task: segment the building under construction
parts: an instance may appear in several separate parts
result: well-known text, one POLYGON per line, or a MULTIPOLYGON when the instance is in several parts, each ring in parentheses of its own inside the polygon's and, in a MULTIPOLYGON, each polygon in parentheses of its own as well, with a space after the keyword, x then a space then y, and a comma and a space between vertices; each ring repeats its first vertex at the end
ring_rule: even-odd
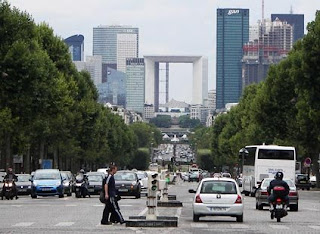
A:
POLYGON ((259 21, 257 26, 250 27, 250 35, 249 42, 243 46, 242 71, 242 76, 243 88, 250 84, 259 82, 265 79, 268 70, 270 65, 279 63, 283 59, 287 56, 293 45, 293 27, 285 21, 281 22, 277 17, 273 22, 269 20, 265 20, 259 21))

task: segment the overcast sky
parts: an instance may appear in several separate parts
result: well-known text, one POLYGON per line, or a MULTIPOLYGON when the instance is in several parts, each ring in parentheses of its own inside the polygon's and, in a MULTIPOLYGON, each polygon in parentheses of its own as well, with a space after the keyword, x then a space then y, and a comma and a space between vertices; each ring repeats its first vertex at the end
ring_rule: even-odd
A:
MULTIPOLYGON (((92 41, 93 27, 101 25, 131 25, 140 29, 140 47, 139 56, 148 55, 200 55, 207 56, 209 60, 209 89, 215 88, 215 82, 216 18, 216 8, 250 8, 250 25, 256 23, 261 17, 261 0, 7 0, 13 5, 31 14, 37 23, 45 21, 54 29, 55 33, 63 38, 76 34, 83 34, 85 38, 85 55, 92 55, 92 41)), ((265 0, 265 18, 270 18, 272 13, 289 13, 291 5, 294 13, 305 15, 305 27, 309 21, 314 20, 316 9, 320 9, 320 0, 265 0)), ((191 102, 192 64, 171 64, 170 69, 170 97, 182 101, 191 102)))

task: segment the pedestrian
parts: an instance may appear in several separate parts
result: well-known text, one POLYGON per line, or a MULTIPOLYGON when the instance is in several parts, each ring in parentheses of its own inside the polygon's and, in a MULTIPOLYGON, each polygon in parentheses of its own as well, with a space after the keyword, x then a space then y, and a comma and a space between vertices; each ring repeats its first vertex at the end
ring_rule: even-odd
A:
POLYGON ((106 201, 106 202, 101 222, 102 225, 111 225, 113 221, 114 223, 118 222, 121 224, 125 223, 125 222, 120 211, 118 203, 116 197, 116 190, 115 185, 114 174, 116 174, 117 170, 117 166, 113 164, 109 166, 109 172, 108 174, 103 181, 103 189, 106 201), (112 221, 111 219, 112 222, 109 221, 109 214, 111 213, 112 221))

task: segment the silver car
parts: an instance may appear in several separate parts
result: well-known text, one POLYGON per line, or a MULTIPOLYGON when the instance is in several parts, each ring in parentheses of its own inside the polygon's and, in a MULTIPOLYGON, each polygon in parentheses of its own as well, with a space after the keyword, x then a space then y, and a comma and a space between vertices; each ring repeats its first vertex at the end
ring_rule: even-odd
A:
POLYGON ((200 217, 205 216, 227 216, 236 217, 236 222, 243 222, 243 199, 238 185, 234 179, 228 178, 205 178, 200 182, 198 187, 196 191, 191 189, 188 191, 191 193, 195 193, 193 204, 193 221, 198 222, 200 217))

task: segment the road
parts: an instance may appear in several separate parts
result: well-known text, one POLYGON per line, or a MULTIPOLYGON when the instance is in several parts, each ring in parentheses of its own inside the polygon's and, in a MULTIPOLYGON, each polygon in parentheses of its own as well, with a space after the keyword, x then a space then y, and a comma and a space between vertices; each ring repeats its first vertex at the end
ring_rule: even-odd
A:
MULTIPOLYGON (((300 191, 300 203, 298 212, 292 212, 279 223, 270 219, 268 210, 259 211, 255 209, 255 199, 251 197, 244 197, 245 210, 243 223, 239 223, 235 222, 235 218, 223 217, 208 217, 200 218, 200 222, 196 223, 192 222, 192 202, 193 194, 186 193, 189 188, 196 188, 197 183, 180 182, 169 187, 169 194, 173 194, 177 195, 177 199, 183 202, 183 208, 158 208, 159 214, 162 215, 179 216, 178 228, 129 228, 119 224, 110 226, 104 226, 100 225, 100 221, 103 209, 103 205, 98 200, 98 196, 93 196, 90 198, 85 198, 77 199, 73 197, 67 197, 60 199, 56 197, 50 197, 34 199, 24 196, 17 200, 8 201, 6 200, 0 201, 1 218, 0 221, 0 233, 99 233, 103 232, 112 233, 183 233, 320 233, 320 191, 300 191)), ((137 199, 127 198, 120 201, 121 210, 126 219, 132 215, 143 215, 145 211, 146 198, 137 199)))

